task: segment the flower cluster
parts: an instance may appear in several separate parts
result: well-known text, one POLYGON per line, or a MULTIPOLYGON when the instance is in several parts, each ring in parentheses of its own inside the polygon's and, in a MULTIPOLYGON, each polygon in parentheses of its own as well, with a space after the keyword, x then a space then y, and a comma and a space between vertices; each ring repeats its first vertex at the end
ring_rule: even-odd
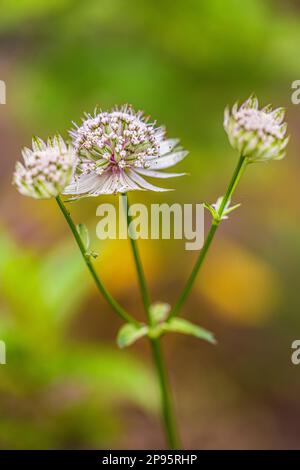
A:
POLYGON ((76 196, 85 195, 94 196, 113 193, 144 189, 159 191, 166 190, 153 185, 146 181, 143 176, 163 178, 178 176, 183 174, 165 173, 158 171, 174 165, 186 156, 187 152, 178 147, 178 139, 165 140, 165 130, 161 127, 156 127, 145 118, 142 112, 135 112, 130 106, 115 109, 110 112, 95 112, 94 116, 87 115, 80 127, 76 126, 70 133, 79 161, 76 173, 70 186, 63 193, 76 196))
POLYGON ((141 120, 141 112, 136 115, 125 107, 122 111, 95 113, 95 116, 88 115, 81 126, 70 132, 73 139, 73 143, 75 148, 80 155, 89 159, 94 157, 98 165, 95 162, 91 163, 91 168, 101 174, 102 174, 110 162, 122 168, 130 166, 146 167, 148 157, 157 157, 159 154, 159 137, 163 132, 161 128, 156 129, 152 126, 141 120))
MULTIPOLYGON (((136 112, 128 105, 119 108, 115 108, 109 112, 95 111, 94 115, 87 114, 80 126, 76 126, 70 132, 72 143, 68 147, 61 137, 57 136, 45 143, 39 138, 33 139, 32 150, 25 148, 22 152, 25 164, 17 163, 13 181, 21 193, 35 198, 49 198, 64 194, 77 198, 83 196, 97 196, 101 194, 123 193, 132 190, 166 191, 168 189, 157 187, 143 177, 160 178, 169 178, 185 174, 160 171, 173 166, 184 158, 189 153, 178 146, 179 139, 166 139, 165 129, 150 122, 141 111, 136 112)), ((272 110, 271 105, 259 110, 257 98, 253 95, 239 107, 236 103, 231 110, 225 109, 224 126, 232 146, 251 162, 257 162, 283 158, 288 141, 286 134, 287 125, 283 123, 284 115, 283 108, 272 110)))
POLYGON ((224 123, 224 127, 228 135, 230 143, 234 149, 238 150, 240 154, 248 158, 249 161, 256 162, 281 159, 285 156, 285 151, 288 141, 286 135, 287 125, 283 121, 285 112, 283 108, 272 109, 270 105, 260 110, 258 108, 258 101, 255 96, 251 96, 239 109, 236 103, 230 112, 228 108, 225 110, 224 123))
POLYGON ((60 136, 56 136, 52 139, 48 139, 47 143, 38 138, 34 138, 32 142, 32 149, 24 148, 22 152, 24 164, 17 162, 13 178, 13 182, 21 194, 38 199, 44 199, 58 196, 69 183, 73 175, 76 163, 76 157, 72 146, 67 146, 60 136))

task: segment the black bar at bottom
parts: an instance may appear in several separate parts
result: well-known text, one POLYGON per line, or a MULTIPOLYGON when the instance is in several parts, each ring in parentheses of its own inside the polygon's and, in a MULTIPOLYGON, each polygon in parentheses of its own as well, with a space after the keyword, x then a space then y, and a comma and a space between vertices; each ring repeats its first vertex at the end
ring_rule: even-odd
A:
POLYGON ((128 468, 137 468, 143 465, 175 465, 179 467, 183 465, 200 466, 205 469, 204 465, 218 464, 222 465, 251 465, 278 464, 283 466, 300 464, 300 453, 296 451, 203 451, 196 450, 188 451, 161 451, 151 450, 147 451, 109 450, 66 450, 24 451, 0 450, 0 465, 9 464, 13 463, 20 466, 26 464, 36 464, 49 466, 58 464, 62 465, 81 464, 87 468, 97 468, 101 466, 104 468, 110 465, 118 466, 119 465, 128 468))

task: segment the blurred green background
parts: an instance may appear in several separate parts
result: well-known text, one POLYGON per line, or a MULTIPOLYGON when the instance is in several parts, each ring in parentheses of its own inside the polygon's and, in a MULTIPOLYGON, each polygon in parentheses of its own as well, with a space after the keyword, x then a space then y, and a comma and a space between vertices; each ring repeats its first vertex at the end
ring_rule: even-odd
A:
MULTIPOLYGON (((215 348, 190 337, 172 335, 163 341, 176 401, 176 409, 186 448, 300 448, 300 369, 290 363, 292 340, 300 338, 300 237, 298 192, 300 172, 298 158, 299 150, 300 106, 291 105, 291 83, 300 77, 300 3, 296 0, 85 0, 2 0, 0 20, 0 79, 7 83, 7 104, 0 106, 1 163, 0 170, 0 338, 7 343, 7 365, 0 365, 0 448, 161 448, 165 446, 158 415, 158 395, 147 343, 144 339, 127 351, 118 351, 114 341, 120 323, 96 292, 54 201, 35 201, 21 197, 11 185, 12 170, 23 145, 29 145, 32 133, 44 137, 57 131, 66 137, 72 121, 79 121, 84 111, 92 111, 97 103, 104 109, 127 102, 168 126, 168 136, 179 137, 191 154, 176 168, 191 175, 167 183, 177 191, 161 195, 147 193, 131 194, 132 201, 213 202, 222 194, 238 157, 229 146, 222 125, 224 106, 246 98, 254 90, 263 104, 270 102, 287 107, 291 140, 285 161, 253 165, 247 171, 234 197, 242 205, 221 228, 184 311, 187 317, 215 332, 219 343, 215 348)), ((186 279, 197 253, 184 251, 184 241, 144 241, 139 244, 154 299, 172 303, 186 279)), ((100 254, 96 266, 112 293, 129 309, 142 319, 142 309, 127 241, 99 242, 94 235, 93 246, 100 254)), ((85 222, 95 235, 97 204, 115 200, 112 196, 99 199, 84 200, 70 206, 76 222, 85 222)))

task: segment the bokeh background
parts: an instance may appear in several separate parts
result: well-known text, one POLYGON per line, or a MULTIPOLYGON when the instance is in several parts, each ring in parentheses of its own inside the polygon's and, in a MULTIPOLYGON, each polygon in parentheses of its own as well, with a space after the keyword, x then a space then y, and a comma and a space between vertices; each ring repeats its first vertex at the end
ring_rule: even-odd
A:
MULTIPOLYGON (((190 154, 177 168, 191 176, 166 182, 177 191, 161 195, 148 193, 132 194, 132 201, 161 202, 214 202, 223 192, 238 157, 229 146, 222 125, 224 106, 237 100, 243 101, 254 90, 263 104, 286 105, 291 139, 286 160, 249 167, 234 197, 242 205, 221 228, 183 313, 190 319, 215 332, 219 344, 215 347, 192 338, 172 334, 162 341, 175 396, 177 414, 185 447, 207 449, 300 448, 300 368, 291 364, 291 342, 300 337, 300 306, 299 287, 300 267, 299 150, 300 106, 291 105, 291 83, 300 77, 300 3, 296 0, 100 0, 2 0, 0 20, 0 79, 7 83, 7 104, 0 106, 1 165, 0 170, 0 338, 7 343, 7 365, 0 365, 0 448, 164 448, 164 441, 159 420, 158 392, 147 343, 144 339, 126 351, 119 351, 114 341, 120 322, 96 292, 54 201, 36 201, 21 197, 11 185, 12 170, 23 145, 29 145, 32 133, 44 137, 59 130, 65 138, 73 120, 78 122, 84 111, 92 111, 97 103, 105 109, 117 104, 130 103, 167 125, 169 136, 179 136, 190 154)), ((105 198, 84 200, 70 206, 76 222, 85 222, 93 235, 93 247, 101 254, 95 263, 108 287, 126 307, 142 319, 142 309, 127 241, 100 242, 95 235, 97 205, 101 202, 115 202, 116 198, 105 198)), ((184 241, 143 241, 140 246, 153 299, 172 303, 186 280, 197 253, 184 251, 184 241)))

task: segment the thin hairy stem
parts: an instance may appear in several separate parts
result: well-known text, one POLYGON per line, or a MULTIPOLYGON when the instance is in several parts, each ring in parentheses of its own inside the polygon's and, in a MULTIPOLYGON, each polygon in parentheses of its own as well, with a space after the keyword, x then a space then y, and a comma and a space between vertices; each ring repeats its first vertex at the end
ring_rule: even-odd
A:
POLYGON ((170 313, 168 319, 170 319, 178 314, 184 303, 189 295, 194 283, 198 273, 203 263, 216 232, 223 215, 225 209, 232 196, 235 189, 239 181, 247 163, 247 159, 245 157, 241 156, 235 169, 219 208, 217 212, 218 212, 218 219, 213 219, 212 224, 204 244, 199 254, 189 278, 188 279, 186 284, 180 295, 178 300, 173 308, 170 313))
MULTIPOLYGON (((154 362, 156 369, 161 396, 161 402, 162 416, 168 445, 170 449, 178 449, 181 447, 173 408, 174 408, 168 376, 162 352, 159 338, 149 338, 154 362)), ((132 228, 131 224, 132 220, 129 214, 129 203, 125 206, 126 212, 128 230, 130 237, 130 241, 136 268, 142 298, 147 319, 150 326, 154 325, 150 312, 151 300, 139 252, 132 228)), ((123 196, 128 198, 125 193, 123 196)), ((122 202, 126 202, 124 198, 122 202)))
POLYGON ((69 212, 65 206, 59 195, 56 200, 61 211, 73 235, 82 255, 88 269, 94 280, 97 287, 100 292, 111 306, 117 315, 123 320, 132 324, 139 325, 138 321, 136 320, 124 309, 118 303, 107 290, 100 279, 96 272, 93 264, 91 260, 90 256, 86 251, 84 244, 77 228, 73 221, 71 216, 69 212))

